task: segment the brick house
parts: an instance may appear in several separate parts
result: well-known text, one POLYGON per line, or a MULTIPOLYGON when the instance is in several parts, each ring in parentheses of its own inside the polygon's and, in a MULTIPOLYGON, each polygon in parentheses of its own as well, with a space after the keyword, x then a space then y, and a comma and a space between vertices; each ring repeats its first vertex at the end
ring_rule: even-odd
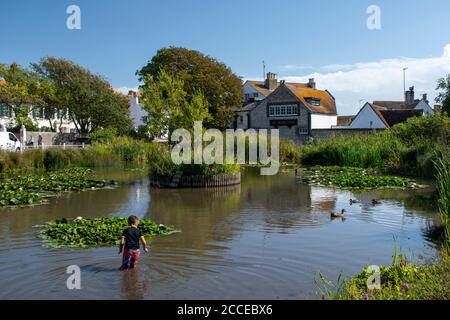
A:
POLYGON ((266 81, 264 83, 255 81, 247 81, 244 85, 244 107, 235 111, 235 119, 233 125, 234 128, 248 129, 248 128, 259 129, 279 129, 281 138, 289 139, 301 144, 305 143, 310 136, 313 129, 326 129, 337 125, 337 116, 335 98, 326 90, 318 90, 314 79, 310 79, 308 83, 288 83, 284 81, 278 81, 275 74, 268 72, 266 81), (257 91, 258 97, 255 96, 257 91))

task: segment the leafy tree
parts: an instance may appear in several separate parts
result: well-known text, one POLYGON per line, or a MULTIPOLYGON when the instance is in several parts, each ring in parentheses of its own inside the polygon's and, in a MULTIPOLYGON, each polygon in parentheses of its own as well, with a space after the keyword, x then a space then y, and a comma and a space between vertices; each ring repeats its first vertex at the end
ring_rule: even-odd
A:
POLYGON ((53 57, 47 57, 32 66, 39 74, 43 78, 47 79, 53 87, 54 92, 46 91, 47 95, 44 99, 49 107, 49 113, 54 112, 62 108, 67 108, 70 118, 74 123, 78 132, 82 135, 86 135, 93 131, 102 128, 110 127, 115 128, 120 132, 124 132, 128 130, 131 125, 131 121, 128 116, 129 103, 127 97, 114 91, 110 84, 100 76, 92 73, 88 70, 70 61, 53 57))
POLYGON ((23 107, 26 106, 30 107, 38 105, 42 103, 42 100, 39 94, 39 83, 37 74, 29 70, 21 68, 18 64, 14 63, 10 65, 0 64, 0 79, 4 80, 0 83, 0 102, 13 110, 16 114, 24 111, 23 107))
POLYGON ((208 111, 208 102, 200 91, 195 92, 192 96, 188 95, 184 88, 185 88, 184 82, 176 76, 174 76, 163 70, 158 73, 157 81, 150 76, 146 80, 146 86, 142 89, 141 100, 148 115, 145 120, 149 133, 154 137, 160 137, 171 133, 178 128, 192 129, 195 121, 208 121, 211 117, 208 111))
POLYGON ((436 90, 440 90, 441 91, 437 97, 436 96, 436 101, 437 103, 441 103, 443 107, 442 111, 450 115, 450 73, 447 77, 439 79, 438 84, 436 90))
POLYGON ((19 132, 23 124, 28 131, 35 131, 35 132, 39 130, 38 124, 35 122, 33 120, 29 115, 30 109, 28 106, 23 106, 19 108, 16 108, 15 112, 15 116, 11 130, 11 131, 15 132, 19 132))
POLYGON ((233 114, 232 108, 241 105, 242 97, 242 81, 224 64, 213 58, 196 51, 178 47, 161 48, 150 62, 136 73, 140 76, 140 81, 144 81, 143 89, 151 85, 153 80, 158 81, 161 69, 172 75, 176 75, 184 84, 184 88, 189 98, 193 98, 200 90, 209 104, 209 111, 212 117, 204 124, 207 127, 221 129, 226 129, 230 124, 233 114))

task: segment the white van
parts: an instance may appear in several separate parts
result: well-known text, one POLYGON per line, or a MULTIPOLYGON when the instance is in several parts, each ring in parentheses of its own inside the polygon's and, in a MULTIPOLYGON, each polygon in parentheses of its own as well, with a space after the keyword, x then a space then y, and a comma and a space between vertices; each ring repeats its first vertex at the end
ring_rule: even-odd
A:
POLYGON ((0 131, 0 150, 15 151, 20 151, 21 149, 21 144, 19 140, 13 133, 2 131, 0 131))

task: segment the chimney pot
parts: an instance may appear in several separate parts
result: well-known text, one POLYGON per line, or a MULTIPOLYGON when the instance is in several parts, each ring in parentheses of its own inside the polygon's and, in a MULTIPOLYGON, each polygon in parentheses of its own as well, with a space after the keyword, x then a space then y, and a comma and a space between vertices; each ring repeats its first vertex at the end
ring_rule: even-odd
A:
POLYGON ((271 91, 276 89, 278 87, 278 83, 277 74, 270 72, 266 74, 268 75, 267 76, 265 82, 265 87, 269 90, 271 91))
POLYGON ((316 89, 316 85, 315 80, 314 78, 310 78, 308 82, 308 86, 309 88, 316 89))
POLYGON ((405 92, 405 105, 408 106, 414 104, 415 100, 415 97, 414 86, 411 86, 408 91, 405 92))

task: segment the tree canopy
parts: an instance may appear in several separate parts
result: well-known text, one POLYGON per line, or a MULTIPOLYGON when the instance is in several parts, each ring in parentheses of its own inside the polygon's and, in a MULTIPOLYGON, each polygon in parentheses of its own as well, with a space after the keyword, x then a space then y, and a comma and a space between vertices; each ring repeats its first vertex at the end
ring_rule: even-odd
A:
POLYGON ((67 108, 70 119, 74 122, 78 132, 83 135, 87 134, 100 128, 112 127, 118 129, 119 132, 127 132, 131 126, 131 121, 128 116, 129 103, 127 97, 115 91, 108 82, 98 75, 92 73, 88 70, 70 61, 53 57, 46 57, 37 64, 33 65, 34 70, 43 78, 49 81, 52 87, 53 93, 49 90, 43 100, 49 108, 49 112, 56 112, 58 108, 67 108))
POLYGON ((198 91, 191 96, 186 93, 184 81, 162 70, 158 73, 157 80, 151 78, 146 80, 147 85, 142 89, 141 96, 141 101, 148 114, 145 120, 149 133, 154 137, 160 137, 171 133, 178 128, 192 129, 195 121, 207 121, 211 118, 208 109, 208 103, 202 93, 198 91))
POLYGON ((3 80, 0 86, 0 102, 12 108, 16 112, 24 106, 29 106, 43 103, 39 93, 39 84, 37 75, 31 71, 23 68, 17 64, 14 63, 10 65, 0 64, 0 79, 4 79, 3 80))
POLYGON ((438 97, 437 95, 436 102, 443 104, 442 105, 442 111, 450 115, 450 74, 445 77, 438 80, 438 84, 436 90, 440 91, 438 97))
POLYGON ((194 98, 199 92, 203 93, 204 97, 208 103, 211 118, 204 123, 205 127, 221 129, 227 129, 230 123, 233 115, 232 107, 241 106, 242 98, 242 80, 236 76, 229 67, 215 59, 205 55, 200 52, 179 47, 161 48, 147 65, 137 72, 140 78, 144 83, 142 89, 152 85, 152 81, 158 81, 160 76, 160 69, 171 75, 176 77, 183 82, 185 91, 190 99, 194 98))

